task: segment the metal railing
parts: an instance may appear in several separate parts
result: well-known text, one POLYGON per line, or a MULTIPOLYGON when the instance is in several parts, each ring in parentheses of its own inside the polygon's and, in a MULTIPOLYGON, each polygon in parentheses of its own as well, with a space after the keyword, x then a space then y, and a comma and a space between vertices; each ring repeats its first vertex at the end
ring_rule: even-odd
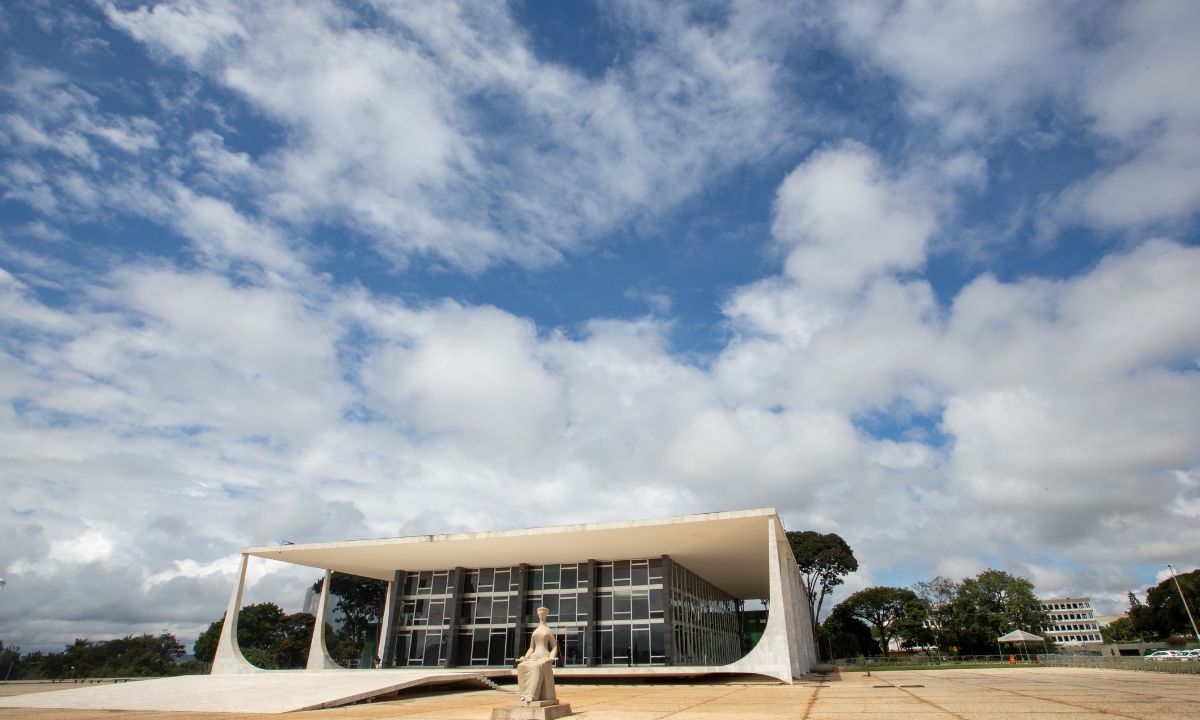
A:
POLYGON ((1200 674, 1200 660, 1150 660, 1143 657, 1058 654, 1029 654, 1013 653, 1000 655, 914 655, 879 657, 840 658, 834 661, 835 665, 849 669, 901 670, 910 667, 935 665, 956 667, 1009 665, 1013 663, 1024 666, 1062 667, 1129 670, 1189 674, 1200 674))
POLYGON ((1053 667, 1062 667, 1129 670, 1200 675, 1200 660, 1194 659, 1183 660, 1177 659, 1151 660, 1144 657, 1122 656, 1092 656, 1057 654, 1039 656, 1040 664, 1053 667))

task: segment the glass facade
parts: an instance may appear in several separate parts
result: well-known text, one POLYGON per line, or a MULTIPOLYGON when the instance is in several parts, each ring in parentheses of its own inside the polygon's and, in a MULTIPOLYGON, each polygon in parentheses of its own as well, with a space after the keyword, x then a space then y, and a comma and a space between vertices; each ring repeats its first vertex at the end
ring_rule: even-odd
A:
POLYGON ((561 666, 606 666, 723 664, 740 658, 741 645, 737 601, 667 557, 658 558, 401 573, 403 580, 396 602, 392 666, 433 667, 510 666, 522 654, 537 623, 536 608, 543 606, 549 610, 547 621, 557 636, 561 666))
POLYGON ((672 622, 674 630, 674 665, 721 665, 733 662, 742 657, 742 635, 739 601, 677 563, 670 563, 670 593, 672 622))

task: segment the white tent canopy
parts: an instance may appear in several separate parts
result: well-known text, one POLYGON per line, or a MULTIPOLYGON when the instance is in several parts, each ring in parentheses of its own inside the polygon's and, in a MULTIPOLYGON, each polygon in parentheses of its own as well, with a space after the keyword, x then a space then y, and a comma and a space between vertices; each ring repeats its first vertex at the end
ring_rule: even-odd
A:
POLYGON ((1022 630, 1018 629, 998 638, 998 642, 1043 642, 1044 638, 1022 630))

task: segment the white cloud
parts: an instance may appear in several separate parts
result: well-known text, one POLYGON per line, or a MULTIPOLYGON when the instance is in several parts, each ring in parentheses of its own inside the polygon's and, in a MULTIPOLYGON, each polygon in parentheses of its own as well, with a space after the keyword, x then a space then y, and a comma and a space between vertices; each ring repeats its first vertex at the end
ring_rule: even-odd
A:
POLYGON ((929 193, 914 181, 889 178, 876 155, 862 145, 850 143, 815 153, 785 178, 777 196, 772 234, 788 250, 785 273, 814 294, 855 292, 868 279, 883 273, 915 269, 924 262, 926 245, 937 224, 929 193))
POLYGON ((733 11, 724 23, 699 27, 682 8, 614 8, 613 22, 631 25, 629 37, 656 37, 654 42, 632 43, 628 59, 598 79, 537 56, 503 7, 447 4, 381 5, 378 18, 388 33, 363 28, 348 11, 300 3, 236 6, 220 2, 168 3, 126 12, 109 7, 109 20, 138 39, 173 56, 237 93, 286 131, 287 142, 258 160, 265 175, 254 189, 262 212, 297 225, 335 218, 371 236, 385 255, 402 264, 415 255, 432 256, 473 272, 505 260, 538 267, 621 225, 658 214, 697 192, 713 175, 798 141, 789 132, 800 120, 776 89, 784 47, 777 27, 788 11, 771 7, 733 11))
POLYGON ((993 144, 1012 136, 1032 146, 1057 144, 1074 136, 1068 128, 1074 119, 1084 120, 1103 143, 1097 147, 1098 170, 1063 190, 1050 217, 1041 219, 1047 237, 1061 225, 1079 223, 1109 230, 1183 221, 1194 214, 1200 191, 1200 107, 1195 94, 1185 90, 1200 56, 1194 38, 1200 27, 1200 13, 1194 3, 1166 1, 1121 3, 1100 8, 1091 3, 913 2, 896 3, 841 3, 833 23, 845 47, 901 81, 906 109, 916 121, 932 122, 950 148, 967 143, 993 144), (1045 103, 1053 102, 1055 120, 1046 125, 1045 103))

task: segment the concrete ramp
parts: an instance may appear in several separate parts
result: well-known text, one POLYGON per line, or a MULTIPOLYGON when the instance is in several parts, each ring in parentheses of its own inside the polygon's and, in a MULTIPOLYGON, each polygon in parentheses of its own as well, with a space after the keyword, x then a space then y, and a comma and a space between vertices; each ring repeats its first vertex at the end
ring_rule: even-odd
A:
POLYGON ((99 685, 5 697, 0 697, 0 707, 223 712, 252 713, 280 713, 340 706, 416 686, 456 682, 486 684, 485 677, 511 675, 511 670, 473 671, 472 670, 360 670, 278 671, 239 675, 196 675, 99 685))

